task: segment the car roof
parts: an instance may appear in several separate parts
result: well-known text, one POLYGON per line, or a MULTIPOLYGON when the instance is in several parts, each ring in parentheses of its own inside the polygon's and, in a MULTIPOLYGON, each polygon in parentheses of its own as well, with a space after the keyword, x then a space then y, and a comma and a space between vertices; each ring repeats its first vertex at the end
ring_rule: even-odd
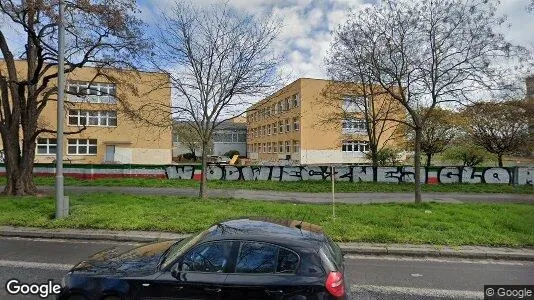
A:
POLYGON ((326 237, 321 227, 310 223, 294 220, 279 220, 267 218, 241 218, 220 222, 215 224, 207 230, 203 239, 204 241, 213 240, 228 240, 232 239, 263 241, 291 247, 304 248, 315 245, 319 242, 327 242, 326 237))

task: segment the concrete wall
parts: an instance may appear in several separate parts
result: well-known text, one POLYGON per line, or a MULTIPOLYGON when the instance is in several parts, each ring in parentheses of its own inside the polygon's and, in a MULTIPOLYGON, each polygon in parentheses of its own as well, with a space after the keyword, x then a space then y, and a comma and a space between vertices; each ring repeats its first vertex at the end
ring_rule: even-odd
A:
MULTIPOLYGON (((497 167, 487 168, 457 167, 452 166, 448 167, 439 167, 421 168, 421 183, 483 183, 529 185, 534 185, 534 167, 524 167, 502 168, 497 167)), ((207 180, 260 180, 283 181, 319 180, 330 180, 331 172, 330 167, 326 166, 227 166, 209 165, 207 171, 207 180)), ((409 166, 394 167, 347 166, 337 166, 335 170, 336 181, 363 182, 387 182, 391 183, 414 182, 414 168, 409 166)), ((166 171, 169 178, 189 179, 193 177, 193 166, 167 166, 166 171)))

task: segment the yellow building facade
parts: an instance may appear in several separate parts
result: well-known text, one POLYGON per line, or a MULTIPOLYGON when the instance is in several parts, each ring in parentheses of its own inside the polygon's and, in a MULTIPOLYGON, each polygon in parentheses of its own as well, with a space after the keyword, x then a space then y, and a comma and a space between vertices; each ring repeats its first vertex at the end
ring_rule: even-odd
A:
MULTIPOLYGON (((350 88, 345 91, 338 89, 339 94, 333 97, 329 91, 333 81, 318 79, 301 78, 284 87, 272 95, 251 106, 247 111, 247 146, 250 159, 257 163, 271 163, 275 162, 283 164, 290 163, 297 164, 362 163, 368 162, 365 155, 369 150, 369 140, 364 117, 359 114, 347 99, 356 95, 352 95, 354 88, 350 88), (343 111, 347 111, 358 117, 343 118, 343 111)), ((397 126, 388 124, 380 143, 395 146, 400 142, 396 139, 391 139, 397 126)), ((379 101, 393 101, 378 97, 379 101)))
MULTIPOLYGON (((105 163, 116 164, 171 164, 172 148, 171 126, 165 127, 149 125, 138 117, 146 113, 155 115, 143 117, 166 119, 170 117, 171 93, 168 74, 114 69, 98 69, 90 67, 85 67, 66 74, 66 85, 64 127, 65 133, 81 131, 77 133, 64 135, 64 163, 99 164, 105 163), (150 107, 159 107, 157 112, 153 109, 147 109, 150 107)), ((55 134, 43 133, 38 136, 36 149, 35 162, 42 163, 50 163, 55 160, 57 140, 55 134)), ((55 129, 57 125, 57 111, 56 98, 52 98, 44 108, 38 120, 39 128, 55 129)), ((17 71, 21 77, 26 75, 26 61, 17 61, 17 71)), ((5 74, 5 62, 0 60, 0 66, 5 74)))

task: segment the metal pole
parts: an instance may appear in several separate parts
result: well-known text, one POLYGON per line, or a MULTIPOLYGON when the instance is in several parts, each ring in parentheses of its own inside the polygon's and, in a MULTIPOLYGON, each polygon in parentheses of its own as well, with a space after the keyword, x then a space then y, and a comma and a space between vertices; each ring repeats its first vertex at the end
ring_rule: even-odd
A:
POLYGON ((332 164, 331 169, 331 178, 332 196, 332 217, 335 218, 335 168, 332 164))
POLYGON ((65 207, 68 209, 68 203, 65 203, 66 200, 64 194, 63 160, 63 141, 64 119, 64 113, 63 109, 65 84, 64 64, 65 38, 64 11, 64 0, 59 0, 59 20, 58 55, 58 87, 57 110, 57 136, 56 159, 56 180, 55 184, 56 194, 56 218, 60 218, 68 216, 68 211, 65 207))

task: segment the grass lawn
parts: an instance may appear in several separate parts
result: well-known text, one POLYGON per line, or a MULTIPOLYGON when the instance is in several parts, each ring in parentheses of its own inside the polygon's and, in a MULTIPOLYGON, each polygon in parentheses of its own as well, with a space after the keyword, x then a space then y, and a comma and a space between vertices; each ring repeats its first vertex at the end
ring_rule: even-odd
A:
POLYGON ((336 241, 355 241, 389 243, 427 243, 441 245, 495 245, 521 247, 534 245, 534 205, 522 204, 457 204, 425 203, 421 205, 409 204, 396 204, 336 205, 336 220, 331 219, 332 206, 328 205, 221 199, 212 199, 204 201, 185 197, 137 196, 107 193, 103 194, 88 194, 71 196, 71 215, 66 219, 54 220, 55 205, 53 197, 0 197, 0 225, 25 226, 51 228, 93 228, 121 230, 154 230, 187 233, 195 232, 205 228, 214 222, 233 217, 250 216, 265 216, 288 219, 298 219, 321 225, 336 241))
MULTIPOLYGON (((315 181, 279 182, 269 181, 217 181, 208 181, 209 188, 224 189, 239 189, 262 190, 286 191, 295 192, 331 192, 331 182, 315 181)), ((80 180, 69 177, 65 177, 65 185, 88 186, 123 186, 156 187, 198 188, 200 182, 192 180, 168 179, 155 179, 135 178, 113 179, 80 180)), ((534 187, 526 185, 521 186, 517 186, 498 184, 442 184, 438 185, 424 184, 421 189, 425 192, 451 192, 474 193, 511 193, 534 194, 534 187)), ((408 183, 386 183, 364 182, 355 183, 345 182, 336 182, 335 186, 337 192, 413 192, 414 188, 414 184, 408 183)), ((36 177, 35 181, 37 185, 54 185, 55 177, 36 177)), ((5 183, 5 177, 0 180, 1 185, 5 183)))

